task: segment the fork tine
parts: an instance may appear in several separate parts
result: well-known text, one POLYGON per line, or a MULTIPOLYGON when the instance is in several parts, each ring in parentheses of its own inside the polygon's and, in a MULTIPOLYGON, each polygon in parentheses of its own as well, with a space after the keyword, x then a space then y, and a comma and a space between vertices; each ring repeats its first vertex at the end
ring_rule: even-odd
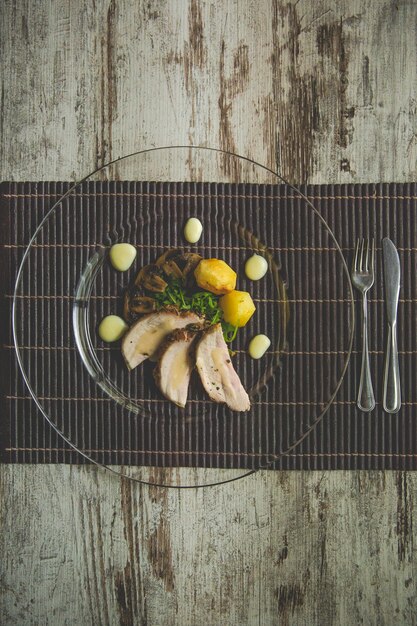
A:
POLYGON ((353 271, 358 271, 358 257, 360 241, 358 238, 356 243, 355 250, 355 254, 353 264, 353 271))
POLYGON ((363 261, 364 243, 364 239, 362 237, 361 241, 360 256, 359 267, 359 271, 362 272, 364 270, 363 261))
POLYGON ((364 249, 365 257, 363 270, 367 272, 371 271, 370 270, 370 248, 369 241, 371 241, 367 238, 366 240, 365 238, 364 249))
POLYGON ((371 261, 371 265, 370 270, 372 273, 373 275, 374 271, 375 255, 375 240, 373 237, 372 242, 372 246, 371 261))

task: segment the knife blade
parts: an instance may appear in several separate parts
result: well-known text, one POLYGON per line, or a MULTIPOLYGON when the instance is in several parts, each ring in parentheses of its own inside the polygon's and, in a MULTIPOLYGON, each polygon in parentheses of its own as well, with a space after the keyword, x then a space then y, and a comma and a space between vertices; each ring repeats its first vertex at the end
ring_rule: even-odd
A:
POLYGON ((388 238, 384 238, 382 242, 383 253, 384 275, 386 307, 388 320, 390 324, 395 323, 397 315, 397 311, 400 287, 400 264, 398 252, 392 241, 388 238))
POLYGON ((388 333, 385 362, 384 370, 383 393, 383 408, 388 413, 397 413, 401 406, 400 372, 399 369, 397 339, 397 315, 400 287, 401 272, 398 252, 392 241, 388 238, 384 238, 382 242, 386 309, 388 322, 388 333))

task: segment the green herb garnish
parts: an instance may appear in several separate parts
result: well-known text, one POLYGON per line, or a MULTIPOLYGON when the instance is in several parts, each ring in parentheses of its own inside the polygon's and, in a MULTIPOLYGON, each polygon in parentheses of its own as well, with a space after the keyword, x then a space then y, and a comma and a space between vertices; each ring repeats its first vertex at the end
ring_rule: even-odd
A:
POLYGON ((237 334, 238 328, 237 326, 233 326, 233 325, 227 322, 223 321, 222 324, 223 333, 225 340, 227 343, 231 343, 235 338, 237 334))
POLYGON ((219 305, 218 298, 210 292, 206 291, 200 291, 188 295, 180 279, 172 279, 163 293, 154 294, 158 309, 168 306, 175 306, 180 310, 191 310, 200 315, 204 316, 211 325, 221 322, 225 341, 229 343, 235 339, 238 328, 223 320, 223 312, 219 305))

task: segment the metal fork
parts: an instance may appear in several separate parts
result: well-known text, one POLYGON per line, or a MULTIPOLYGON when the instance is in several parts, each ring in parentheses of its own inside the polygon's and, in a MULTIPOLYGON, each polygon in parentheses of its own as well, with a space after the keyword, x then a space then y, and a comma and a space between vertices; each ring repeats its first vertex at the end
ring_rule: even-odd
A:
POLYGON ((370 370, 368 339, 368 312, 367 293, 372 286, 374 282, 375 243, 373 239, 370 247, 369 241, 363 239, 357 241, 351 277, 353 284, 362 295, 362 359, 360 381, 357 400, 357 404, 360 409, 365 412, 369 412, 373 410, 375 406, 375 401, 370 370))

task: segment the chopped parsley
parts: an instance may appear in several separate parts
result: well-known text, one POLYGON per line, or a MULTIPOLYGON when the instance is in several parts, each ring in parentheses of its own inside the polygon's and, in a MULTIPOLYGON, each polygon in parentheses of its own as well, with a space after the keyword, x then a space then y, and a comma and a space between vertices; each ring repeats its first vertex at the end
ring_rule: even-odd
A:
POLYGON ((187 293, 183 285, 181 280, 176 278, 171 280, 163 293, 158 293, 153 295, 159 309, 168 306, 175 306, 180 310, 189 310, 205 317, 211 325, 221 322, 225 341, 229 343, 233 341, 237 334, 238 328, 223 320, 223 312, 219 305, 219 298, 214 294, 207 291, 200 291, 193 293, 187 293))

